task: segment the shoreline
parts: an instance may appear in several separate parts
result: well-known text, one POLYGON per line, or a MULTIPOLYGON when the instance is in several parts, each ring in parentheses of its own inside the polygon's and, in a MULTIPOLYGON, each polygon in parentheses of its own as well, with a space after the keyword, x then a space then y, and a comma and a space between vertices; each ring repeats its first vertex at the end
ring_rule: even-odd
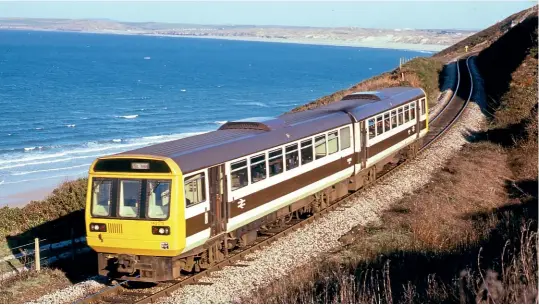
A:
MULTIPOLYGON (((0 30, 13 31, 51 32, 62 32, 71 33, 116 35, 133 36, 167 37, 178 38, 186 38, 209 39, 235 41, 261 42, 272 43, 285 43, 294 44, 313 45, 328 46, 345 47, 364 48, 385 49, 423 52, 433 54, 442 50, 451 45, 425 44, 417 44, 376 41, 369 42, 359 41, 331 40, 323 39, 319 40, 313 39, 298 39, 276 38, 262 38, 250 36, 245 37, 229 36, 208 36, 186 35, 174 35, 139 32, 109 31, 83 31, 69 30, 47 29, 10 28, 9 28, 0 27, 0 30)), ((380 36, 380 41, 384 38, 380 36)))

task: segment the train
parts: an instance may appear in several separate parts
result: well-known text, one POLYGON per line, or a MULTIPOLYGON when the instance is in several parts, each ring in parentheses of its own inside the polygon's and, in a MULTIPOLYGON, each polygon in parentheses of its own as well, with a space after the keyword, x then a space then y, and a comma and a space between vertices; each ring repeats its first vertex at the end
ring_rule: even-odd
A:
POLYGON ((150 282, 171 281, 186 273, 193 273, 209 268, 226 257, 231 250, 250 245, 256 240, 261 228, 292 217, 307 217, 327 207, 338 200, 373 182, 386 165, 415 157, 428 130, 428 105, 425 90, 413 87, 394 87, 371 91, 355 92, 345 96, 339 101, 308 110, 283 114, 279 116, 252 120, 229 121, 214 131, 98 158, 90 165, 85 215, 87 244, 97 253, 98 273, 111 279, 150 282))

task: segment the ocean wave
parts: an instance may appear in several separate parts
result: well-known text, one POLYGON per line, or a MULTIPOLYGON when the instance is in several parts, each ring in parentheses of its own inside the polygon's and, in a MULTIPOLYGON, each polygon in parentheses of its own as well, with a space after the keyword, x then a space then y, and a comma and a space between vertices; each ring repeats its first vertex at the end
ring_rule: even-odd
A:
POLYGON ((235 105, 240 106, 255 106, 267 108, 271 106, 261 102, 245 102, 243 103, 235 103, 235 105))
POLYGON ((37 173, 47 172, 63 170, 67 170, 71 169, 78 168, 91 165, 91 163, 87 163, 89 164, 84 164, 67 167, 57 168, 44 169, 42 170, 26 171, 13 173, 10 175, 15 176, 19 176, 37 173))
POLYGON ((70 175, 63 174, 61 175, 49 176, 37 178, 21 180, 8 182, 5 182, 4 185, 21 183, 26 182, 36 181, 47 180, 53 178, 65 178, 69 176, 71 177, 75 176, 79 176, 80 174, 87 173, 87 170, 83 170, 85 171, 79 171, 70 175))
POLYGON ((103 154, 91 154, 93 155, 78 156, 56 159, 52 160, 40 161, 23 163, 17 164, 13 164, 5 166, 0 166, 0 170, 3 170, 16 168, 29 166, 38 165, 43 165, 62 162, 71 161, 81 159, 95 158, 100 156, 103 154))
POLYGON ((112 142, 117 143, 119 143, 123 141, 120 139, 113 139, 112 142))
POLYGON ((123 116, 116 116, 116 118, 132 119, 134 119, 138 117, 140 115, 125 115, 123 116))
POLYGON ((43 146, 34 146, 36 147, 32 147, 24 148, 25 153, 26 152, 31 151, 38 149, 36 150, 42 150, 43 148, 43 146))
POLYGON ((216 121, 213 123, 220 125, 222 125, 228 122, 229 121, 216 121))
MULTIPOLYGON (((36 149, 39 147, 29 147, 23 158, 15 156, 15 158, 7 159, 0 159, 0 167, 7 168, 12 166, 21 164, 25 165, 31 163, 40 162, 40 164, 53 163, 59 159, 68 159, 63 161, 67 161, 73 158, 81 159, 87 157, 94 157, 112 153, 116 153, 136 148, 154 144, 162 142, 174 140, 207 132, 209 131, 201 131, 197 132, 190 132, 167 135, 148 136, 139 138, 123 139, 119 142, 113 140, 103 141, 91 141, 81 145, 73 146, 55 147, 55 149, 64 149, 63 151, 53 152, 51 147, 45 147, 51 152, 47 153, 41 152, 34 154, 31 148, 36 149)), ((44 151, 46 149, 41 147, 44 151)))
POLYGON ((45 129, 41 127, 37 127, 37 128, 34 129, 36 130, 41 130, 45 129))
POLYGON ((76 124, 69 124, 67 125, 66 126, 66 127, 71 128, 77 127, 76 126, 76 124))

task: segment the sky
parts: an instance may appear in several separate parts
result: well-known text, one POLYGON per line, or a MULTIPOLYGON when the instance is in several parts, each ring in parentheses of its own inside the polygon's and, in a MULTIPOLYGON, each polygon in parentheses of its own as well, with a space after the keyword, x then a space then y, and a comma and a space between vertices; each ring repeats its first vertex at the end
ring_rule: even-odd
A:
POLYGON ((20 0, 15 2, 0 0, 0 17, 59 18, 79 19, 84 18, 109 19, 121 21, 185 23, 198 24, 273 25, 335 27, 394 28, 435 29, 465 29, 476 30, 485 28, 514 13, 530 7, 538 2, 536 1, 409 1, 349 1, 345 2, 335 1, 298 1, 294 2, 284 1, 215 1, 177 2, 167 1, 163 2, 119 1, 114 2, 94 1, 30 1, 20 0))

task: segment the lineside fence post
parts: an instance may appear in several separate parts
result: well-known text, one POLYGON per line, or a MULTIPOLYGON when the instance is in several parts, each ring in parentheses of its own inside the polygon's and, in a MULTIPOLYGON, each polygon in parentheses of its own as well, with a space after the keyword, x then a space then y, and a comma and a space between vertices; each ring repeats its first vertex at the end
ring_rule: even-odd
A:
POLYGON ((40 251, 39 238, 35 238, 35 270, 38 272, 40 272, 41 267, 40 264, 40 251))

